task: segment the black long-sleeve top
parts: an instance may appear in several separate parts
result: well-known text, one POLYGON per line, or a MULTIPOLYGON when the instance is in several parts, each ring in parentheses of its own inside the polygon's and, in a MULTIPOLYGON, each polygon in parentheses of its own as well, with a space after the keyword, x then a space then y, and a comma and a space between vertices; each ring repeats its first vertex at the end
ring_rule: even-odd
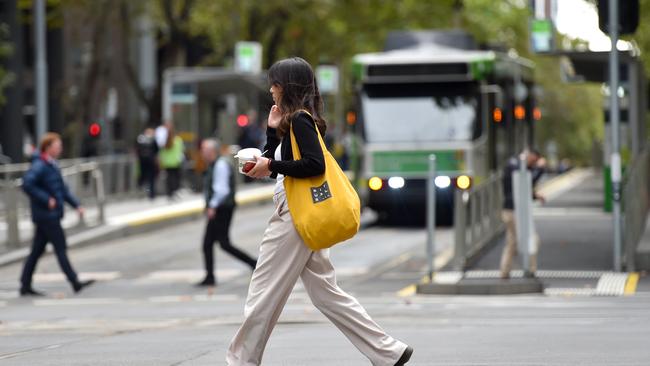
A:
POLYGON ((275 178, 278 173, 287 176, 299 178, 303 178, 321 175, 325 172, 325 160, 318 137, 315 124, 309 115, 303 112, 300 112, 293 117, 292 124, 293 130, 301 157, 298 161, 293 159, 292 146, 289 131, 280 139, 277 135, 277 130, 273 128, 268 127, 266 132, 267 138, 267 142, 264 148, 266 152, 264 156, 270 159, 273 159, 276 148, 281 143, 281 161, 273 160, 271 162, 269 167, 272 173, 270 178, 275 178))

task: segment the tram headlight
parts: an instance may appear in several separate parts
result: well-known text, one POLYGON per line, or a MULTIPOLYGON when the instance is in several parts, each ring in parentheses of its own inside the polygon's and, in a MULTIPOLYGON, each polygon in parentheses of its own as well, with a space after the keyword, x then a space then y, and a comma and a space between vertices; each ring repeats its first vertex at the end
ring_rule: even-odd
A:
POLYGON ((457 187, 463 190, 469 189, 471 185, 471 178, 465 175, 461 175, 456 178, 456 183, 457 187))
POLYGON ((434 181, 435 184, 437 188, 443 189, 448 188, 451 184, 451 178, 448 176, 437 176, 434 181))
POLYGON ((381 189, 383 185, 383 182, 381 178, 377 177, 373 177, 369 179, 368 184, 369 188, 374 191, 377 191, 381 189))
POLYGON ((405 183, 405 181, 403 177, 390 177, 388 181, 388 185, 393 189, 399 189, 404 187, 405 183))

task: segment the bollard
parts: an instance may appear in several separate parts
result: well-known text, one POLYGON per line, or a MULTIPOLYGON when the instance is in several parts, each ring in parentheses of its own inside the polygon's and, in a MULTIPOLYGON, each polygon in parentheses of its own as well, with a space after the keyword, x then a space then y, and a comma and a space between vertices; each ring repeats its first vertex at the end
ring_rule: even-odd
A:
POLYGON ((515 185, 513 181, 513 187, 518 187, 517 191, 519 200, 516 204, 515 209, 518 245, 521 256, 523 272, 530 271, 529 254, 529 240, 530 236, 529 215, 531 214, 529 206, 531 192, 529 173, 527 169, 526 154, 521 154, 519 158, 519 174, 513 174, 513 180, 516 180, 517 185, 515 185))
POLYGON ((12 183, 10 183, 5 186, 5 205, 7 225, 7 247, 12 248, 16 248, 20 246, 19 222, 18 217, 18 199, 17 195, 18 193, 16 185, 12 183))
POLYGON ((467 232, 466 228, 467 218, 467 207, 464 201, 465 193, 459 189, 456 189, 454 195, 454 216, 455 238, 454 263, 454 269, 458 271, 462 271, 465 269, 466 261, 466 238, 467 232))
POLYGON ((427 254, 428 272, 429 282, 433 283, 435 247, 435 236, 436 206, 435 187, 436 165, 436 157, 434 153, 429 156, 429 172, 427 182, 427 254))
POLYGON ((97 202, 99 218, 99 223, 101 224, 105 223, 105 199, 104 184, 103 175, 101 169, 96 168, 92 172, 92 176, 95 182, 94 186, 95 190, 95 195, 97 202))
POLYGON ((138 193, 138 181, 137 162, 133 160, 129 155, 125 159, 127 163, 127 166, 129 170, 129 182, 128 193, 134 195, 138 193))

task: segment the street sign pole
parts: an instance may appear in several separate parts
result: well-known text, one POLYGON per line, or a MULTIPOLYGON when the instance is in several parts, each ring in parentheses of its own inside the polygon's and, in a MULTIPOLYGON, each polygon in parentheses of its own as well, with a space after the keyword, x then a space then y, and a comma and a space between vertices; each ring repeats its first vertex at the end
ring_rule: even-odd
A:
POLYGON ((618 0, 610 0, 608 4, 609 6, 609 32, 611 43, 611 49, 609 57, 610 79, 610 117, 612 132, 612 149, 610 166, 611 170, 613 213, 614 239, 614 267, 614 271, 621 272, 621 189, 621 165, 619 131, 619 101, 618 97, 619 65, 619 61, 617 48, 618 34, 618 0))
POLYGON ((429 172, 427 182, 427 253, 428 273, 429 283, 433 282, 434 267, 435 233, 435 206, 436 202, 435 197, 435 187, 436 165, 436 157, 434 153, 429 156, 429 172))
POLYGON ((34 13, 36 56, 35 73, 36 71, 36 83, 35 87, 36 91, 36 132, 35 141, 39 141, 47 131, 48 127, 47 118, 48 120, 48 107, 47 92, 48 88, 46 56, 46 41, 45 34, 46 30, 45 9, 45 0, 35 0, 33 4, 34 8, 34 13))

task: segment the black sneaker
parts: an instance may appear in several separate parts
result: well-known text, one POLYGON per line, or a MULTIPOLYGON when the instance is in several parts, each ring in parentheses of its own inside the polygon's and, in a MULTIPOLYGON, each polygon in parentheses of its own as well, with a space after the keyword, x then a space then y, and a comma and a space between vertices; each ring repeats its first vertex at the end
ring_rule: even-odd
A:
POLYGON ((396 366, 402 366, 406 364, 410 359, 413 352, 413 348, 409 346, 408 345, 406 349, 400 358, 395 365, 396 366))
POLYGON ((216 286, 216 281, 215 279, 210 277, 206 277, 204 280, 196 284, 197 287, 201 287, 216 286))
POLYGON ((39 292, 30 287, 31 288, 21 288, 19 292, 20 292, 20 296, 30 296, 41 297, 45 296, 45 293, 39 292))
POLYGON ((95 282, 95 280, 86 280, 88 281, 83 281, 73 284, 73 289, 75 293, 79 293, 81 290, 95 282))

